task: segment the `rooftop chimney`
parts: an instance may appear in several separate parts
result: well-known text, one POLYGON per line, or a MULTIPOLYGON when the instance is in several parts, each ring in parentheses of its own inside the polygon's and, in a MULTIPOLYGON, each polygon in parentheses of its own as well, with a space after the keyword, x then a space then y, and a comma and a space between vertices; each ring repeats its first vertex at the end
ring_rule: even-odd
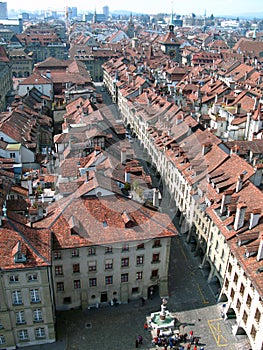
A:
POLYGON ((247 206, 243 203, 242 202, 237 204, 236 214, 234 224, 234 228, 236 231, 240 229, 244 224, 245 215, 247 206))
POLYGON ((243 184, 244 174, 240 174, 238 177, 236 184, 236 193, 238 193, 242 188, 243 184))
POLYGON ((257 257, 257 261, 259 261, 263 259, 263 233, 261 233, 259 246, 258 251, 257 257))

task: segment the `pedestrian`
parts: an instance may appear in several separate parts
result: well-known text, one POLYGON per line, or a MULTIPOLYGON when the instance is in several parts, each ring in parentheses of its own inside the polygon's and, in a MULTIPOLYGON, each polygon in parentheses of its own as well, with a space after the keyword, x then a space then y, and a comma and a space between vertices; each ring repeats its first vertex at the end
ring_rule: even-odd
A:
POLYGON ((192 329, 189 333, 189 337, 191 344, 193 341, 193 333, 192 329))
POLYGON ((199 342, 199 338, 197 337, 194 338, 194 342, 197 346, 199 342))
POLYGON ((138 337, 138 343, 141 344, 142 344, 143 340, 143 338, 140 334, 138 337))
POLYGON ((174 344, 174 340, 171 336, 169 339, 170 350, 171 349, 172 349, 174 344))
POLYGON ((197 345, 194 345, 194 346, 193 350, 197 350, 197 345))
POLYGON ((137 339, 136 338, 135 344, 135 348, 138 348, 139 347, 139 343, 137 339))
POLYGON ((187 348, 187 350, 190 350, 191 348, 191 343, 188 343, 187 348))
POLYGON ((148 329, 148 325, 146 321, 144 324, 144 330, 147 331, 148 329))

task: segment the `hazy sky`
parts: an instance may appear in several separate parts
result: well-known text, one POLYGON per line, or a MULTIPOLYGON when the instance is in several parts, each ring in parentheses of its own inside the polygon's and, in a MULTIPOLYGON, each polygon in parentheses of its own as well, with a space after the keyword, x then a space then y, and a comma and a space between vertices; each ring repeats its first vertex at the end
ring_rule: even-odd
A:
POLYGON ((82 11, 94 11, 95 8, 98 14, 102 12, 102 7, 106 5, 109 6, 110 11, 119 10, 125 10, 133 12, 139 12, 152 14, 161 12, 170 13, 173 8, 174 13, 183 14, 195 13, 196 14, 204 14, 205 10, 207 15, 219 15, 223 14, 230 15, 238 15, 244 13, 252 13, 263 12, 263 0, 179 0, 170 1, 166 0, 159 1, 157 0, 130 0, 126 1, 114 0, 47 0, 23 0, 7 0, 8 11, 12 9, 33 10, 47 9, 62 10, 68 5, 72 7, 75 6, 82 11))

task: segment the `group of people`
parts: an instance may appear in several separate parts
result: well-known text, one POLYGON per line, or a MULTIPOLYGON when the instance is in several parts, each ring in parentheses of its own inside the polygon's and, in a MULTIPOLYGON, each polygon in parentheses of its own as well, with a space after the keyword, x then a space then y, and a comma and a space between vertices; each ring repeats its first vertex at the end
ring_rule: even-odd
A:
MULTIPOLYGON (((160 333, 158 329, 157 331, 157 335, 153 337, 152 344, 152 346, 155 346, 162 347, 163 350, 171 349, 178 350, 198 350, 199 337, 194 337, 193 335, 193 331, 190 331, 189 335, 189 337, 187 333, 181 334, 177 334, 173 336, 169 337, 165 337, 160 336, 160 333), (184 345, 180 344, 182 343, 186 343, 184 345)), ((204 347, 200 347, 199 350, 204 350, 204 347)))

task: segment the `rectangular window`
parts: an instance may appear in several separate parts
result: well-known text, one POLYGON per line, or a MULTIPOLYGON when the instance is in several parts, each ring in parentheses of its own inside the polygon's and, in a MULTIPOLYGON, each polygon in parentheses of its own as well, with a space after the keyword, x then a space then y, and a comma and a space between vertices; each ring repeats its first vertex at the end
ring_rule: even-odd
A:
POLYGON ((246 305, 250 307, 251 305, 252 299, 250 295, 247 296, 246 305))
POLYGON ((94 247, 90 247, 89 249, 88 247, 88 255, 90 256, 91 255, 95 255, 96 253, 96 249, 94 247))
POLYGON ((79 257, 79 249, 72 249, 71 253, 72 257, 79 257))
POLYGON ((160 261, 160 257, 159 259, 160 254, 153 254, 152 259, 152 263, 159 263, 160 261))
POLYGON ((128 282, 128 273, 124 273, 126 274, 121 274, 121 282, 123 283, 124 282, 128 282))
POLYGON ((155 279, 158 278, 158 269, 154 270, 152 270, 151 277, 151 279, 155 279))
POLYGON ((113 268, 113 260, 112 259, 108 259, 106 260, 105 261, 105 270, 108 270, 113 268))
POLYGON ((232 266, 231 263, 229 263, 228 267, 228 271, 230 274, 232 270, 232 266))
POLYGON ((161 247, 161 240, 160 239, 156 239, 155 241, 154 239, 153 248, 161 247))
POLYGON ((40 302, 39 290, 37 289, 32 289, 31 288, 30 293, 31 302, 36 303, 36 302, 40 302))
POLYGON ((136 272, 136 280, 141 280, 143 276, 143 272, 141 270, 140 272, 136 272))
POLYGON ((90 278, 89 281, 89 287, 96 287, 97 285, 97 279, 95 278, 90 278))
POLYGON ((121 267, 128 267, 129 265, 129 258, 122 258, 121 261, 121 267))
POLYGON ((88 268, 89 272, 95 272, 97 270, 96 265, 96 261, 92 261, 88 263, 88 268))
POLYGON ((63 300, 63 304, 71 304, 71 297, 64 297, 63 300))
POLYGON ((122 252, 126 252, 129 251, 129 245, 128 244, 124 244, 122 247, 122 252))
POLYGON ((257 322, 258 323, 259 323, 261 318, 261 314, 258 308, 257 308, 255 313, 255 317, 254 317, 257 322))
POLYGON ((42 314, 42 310, 40 309, 34 309, 33 312, 33 321, 36 322, 41 322, 43 321, 42 314))
POLYGON ((55 266, 55 276, 63 276, 63 266, 62 265, 59 265, 55 266))
POLYGON ((53 254, 55 260, 57 260, 61 259, 62 255, 61 257, 61 251, 59 250, 55 250, 53 254))
POLYGON ((80 271, 80 265, 78 264, 73 264, 73 273, 79 273, 80 271))
POLYGON ((243 296, 245 289, 244 285, 245 284, 241 283, 240 290, 240 294, 243 296))
POLYGON ((26 330, 19 330, 18 333, 18 337, 20 341, 24 341, 29 340, 28 331, 26 330))
POLYGON ((36 328, 35 331, 35 335, 36 339, 43 338, 45 338, 45 329, 43 328, 36 328))
POLYGON ((17 305, 22 304, 22 300, 21 291, 13 291, 12 294, 12 300, 14 305, 17 305))
POLYGON ((27 274, 27 278, 28 282, 37 281, 38 280, 38 276, 37 273, 33 273, 31 274, 27 274))
POLYGON ((247 323, 248 315, 246 311, 244 311, 242 319, 245 324, 247 323))
POLYGON ((74 289, 80 289, 81 287, 81 281, 79 280, 74 280, 74 289))
POLYGON ((64 291, 64 282, 57 282, 57 291, 60 292, 64 291))
POLYGON ((19 282, 19 276, 17 275, 10 275, 9 278, 9 283, 15 283, 19 282))
POLYGON ((237 283, 238 279, 238 275, 239 274, 235 273, 234 278, 234 283, 237 283))
POLYGON ((250 333, 253 340, 255 340, 257 332, 257 331, 254 325, 252 325, 251 332, 250 333))
POLYGON ((132 294, 135 294, 139 293, 139 288, 137 287, 133 287, 132 290, 132 294))
POLYGON ((25 324, 26 322, 25 323, 24 311, 18 311, 20 312, 16 312, 16 324, 25 324))
POLYGON ((113 276, 106 276, 105 279, 105 283, 106 285, 110 285, 113 284, 113 276))
POLYGON ((141 256, 137 256, 136 259, 136 264, 139 265, 143 265, 144 261, 144 257, 142 254, 141 256))
POLYGON ((108 253, 112 253, 112 246, 108 246, 106 247, 105 248, 105 253, 107 254, 108 253))
POLYGON ((144 249, 145 247, 144 248, 144 243, 140 243, 142 244, 138 244, 137 247, 138 251, 140 249, 144 249))
POLYGON ((0 344, 5 344, 6 341, 4 336, 2 335, 0 335, 0 344))
POLYGON ((238 311, 240 311, 241 305, 241 303, 239 299, 238 298, 236 306, 238 311))

